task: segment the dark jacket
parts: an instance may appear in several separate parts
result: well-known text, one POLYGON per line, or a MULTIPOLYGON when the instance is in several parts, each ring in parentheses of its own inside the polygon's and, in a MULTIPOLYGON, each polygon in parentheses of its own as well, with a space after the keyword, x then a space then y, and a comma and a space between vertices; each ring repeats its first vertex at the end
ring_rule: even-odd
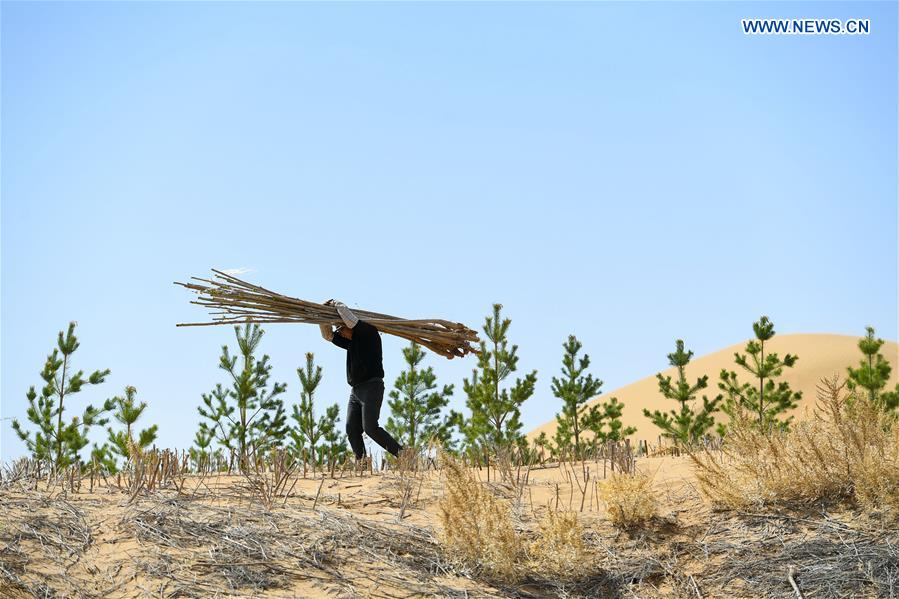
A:
POLYGON ((337 346, 347 350, 346 369, 347 381, 349 385, 354 386, 375 378, 384 378, 384 373, 382 359, 382 348, 380 334, 374 326, 360 319, 353 329, 353 339, 346 339, 335 332, 330 340, 337 346))

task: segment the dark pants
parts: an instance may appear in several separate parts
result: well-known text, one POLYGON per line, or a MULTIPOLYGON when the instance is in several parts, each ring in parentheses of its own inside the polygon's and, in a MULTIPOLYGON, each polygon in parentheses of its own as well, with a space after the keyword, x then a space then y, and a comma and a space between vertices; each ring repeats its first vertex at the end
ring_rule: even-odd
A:
POLYGON ((365 457, 365 449, 362 435, 363 431, 376 443, 395 456, 402 448, 392 436, 380 426, 378 421, 385 388, 382 379, 374 379, 352 387, 347 409, 346 428, 346 433, 353 451, 357 459, 365 457))

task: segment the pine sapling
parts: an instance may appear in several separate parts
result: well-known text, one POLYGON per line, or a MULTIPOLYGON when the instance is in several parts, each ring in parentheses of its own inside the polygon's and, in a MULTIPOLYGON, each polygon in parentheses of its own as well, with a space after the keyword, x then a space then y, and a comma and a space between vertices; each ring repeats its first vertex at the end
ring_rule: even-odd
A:
POLYGON ((607 401, 594 405, 585 413, 583 421, 585 426, 592 434, 587 445, 587 451, 595 452, 604 444, 611 441, 616 442, 620 441, 636 432, 636 427, 631 426, 625 427, 621 419, 623 413, 624 405, 616 397, 612 397, 607 401))
POLYGON ((856 394, 865 394, 872 404, 887 412, 896 412, 899 407, 899 383, 897 383, 895 391, 883 391, 889 381, 892 368, 890 364, 879 351, 884 343, 883 339, 875 338, 875 328, 868 326, 866 330, 866 336, 859 340, 858 347, 864 355, 857 368, 848 367, 848 376, 847 387, 856 394))
POLYGON ((533 453, 537 461, 542 464, 546 459, 546 453, 552 453, 551 443, 545 431, 541 431, 539 435, 533 440, 533 453))
POLYGON ((582 345, 574 335, 570 335, 564 346, 562 377, 553 377, 551 386, 554 396, 563 402, 562 411, 556 415, 557 427, 554 441, 557 454, 562 457, 567 453, 572 452, 576 461, 583 461, 585 445, 584 433, 589 430, 585 423, 585 419, 591 423, 597 420, 595 413, 603 409, 598 406, 588 406, 587 402, 598 395, 604 382, 586 373, 590 363, 589 355, 577 358, 582 345))
POLYGON ((112 453, 123 458, 127 461, 131 459, 131 447, 141 451, 148 447, 155 441, 159 425, 153 425, 148 428, 140 430, 135 437, 134 425, 141 416, 147 407, 146 402, 137 403, 135 399, 136 391, 135 387, 127 386, 124 397, 117 396, 113 398, 115 405, 114 418, 124 426, 124 430, 114 431, 111 427, 107 429, 109 437, 109 446, 112 453))
POLYGON ((213 457, 212 444, 215 437, 215 431, 204 422, 200 422, 199 430, 195 433, 194 444, 189 450, 190 457, 195 466, 198 471, 206 471, 213 457))
POLYGON ((335 435, 336 420, 339 408, 336 403, 325 410, 326 414, 315 418, 314 394, 322 379, 322 368, 314 364, 314 355, 307 352, 305 368, 296 368, 301 385, 301 397, 299 405, 293 405, 292 418, 296 423, 289 433, 291 442, 290 449, 295 458, 313 466, 313 472, 316 465, 324 463, 326 456, 333 453, 331 443, 339 442, 339 435, 335 435))
POLYGON ((59 331, 56 347, 47 358, 41 374, 44 384, 39 394, 31 387, 26 395, 29 405, 26 414, 29 421, 37 427, 32 438, 31 431, 25 431, 17 420, 12 421, 12 427, 36 460, 49 461, 54 472, 58 472, 68 466, 81 463, 80 452, 88 443, 88 435, 92 426, 104 426, 109 420, 103 416, 115 407, 112 399, 107 399, 99 409, 88 404, 81 416, 65 421, 64 415, 66 408, 65 401, 80 392, 85 385, 100 385, 109 374, 109 370, 96 370, 85 379, 83 371, 72 372, 72 357, 80 345, 74 333, 76 323, 71 321, 66 332, 59 331))
POLYGON ((530 372, 522 379, 518 378, 510 388, 503 388, 502 384, 517 368, 518 358, 517 353, 518 345, 508 346, 507 334, 512 320, 501 316, 502 304, 494 304, 492 316, 487 316, 483 329, 488 341, 481 341, 478 368, 473 371, 472 378, 464 380, 463 387, 467 397, 466 403, 472 416, 463 422, 461 427, 468 449, 476 454, 485 449, 496 450, 527 446, 521 430, 521 406, 533 393, 537 378, 537 370, 530 372))
MULTIPOLYGON (((765 431, 770 431, 774 429, 788 430, 793 417, 782 417, 790 410, 795 408, 802 395, 801 391, 793 391, 786 381, 774 382, 783 374, 784 368, 793 368, 799 357, 787 353, 782 359, 777 353, 766 353, 765 343, 775 336, 774 326, 767 316, 763 316, 752 326, 756 338, 748 342, 745 349, 746 354, 735 353, 735 362, 755 379, 755 384, 741 383, 735 371, 721 370, 719 388, 725 392, 726 399, 722 406, 723 410, 732 420, 747 412, 755 419, 756 426, 765 431)), ((719 424, 718 429, 720 434, 724 434, 727 428, 719 424)))
POLYGON ((227 389, 219 383, 211 393, 202 395, 203 405, 198 408, 200 415, 207 420, 205 434, 212 431, 217 442, 226 449, 236 452, 241 469, 248 467, 251 453, 264 453, 272 448, 281 446, 288 432, 283 402, 279 396, 285 392, 286 384, 275 382, 270 389, 268 383, 272 369, 267 354, 257 360, 256 353, 264 332, 258 325, 248 323, 242 328, 235 326, 239 355, 231 356, 228 346, 223 346, 219 367, 230 375, 231 386, 227 389))
POLYGON ((446 407, 453 392, 453 385, 445 385, 439 390, 432 367, 421 369, 421 364, 426 356, 424 351, 416 342, 411 342, 409 346, 403 349, 403 355, 408 369, 400 373, 394 384, 395 389, 389 393, 391 414, 385 428, 405 446, 417 450, 432 440, 440 442, 443 447, 447 447, 451 442, 453 422, 450 415, 441 416, 441 411, 446 407))
POLYGON ((326 409, 326 412, 319 425, 321 432, 322 442, 319 446, 319 463, 327 466, 331 468, 333 473, 333 467, 344 459, 347 454, 347 443, 346 436, 338 425, 339 415, 339 408, 337 404, 333 404, 326 409))
POLYGON ((677 381, 672 383, 672 377, 656 374, 660 393, 667 399, 678 402, 678 407, 666 413, 656 410, 651 412, 647 409, 643 410, 644 415, 663 431, 663 435, 679 443, 686 445, 694 443, 703 437, 714 425, 714 415, 724 396, 718 395, 710 401, 704 394, 702 398, 702 406, 697 412, 691 404, 697 399, 697 394, 708 387, 708 376, 704 375, 696 380, 695 384, 690 384, 687 379, 685 370, 693 355, 693 351, 685 351, 684 340, 676 340, 676 351, 667 355, 669 364, 677 369, 677 381))

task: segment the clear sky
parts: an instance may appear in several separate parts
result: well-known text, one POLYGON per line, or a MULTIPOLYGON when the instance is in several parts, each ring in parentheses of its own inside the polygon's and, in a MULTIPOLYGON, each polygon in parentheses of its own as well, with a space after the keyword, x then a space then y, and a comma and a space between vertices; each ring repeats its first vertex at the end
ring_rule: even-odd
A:
MULTIPOLYGON (((558 407, 549 390, 568 333, 577 333, 607 391, 663 369, 678 336, 700 355, 746 339, 756 318, 767 313, 781 332, 861 333, 871 323, 884 338, 897 339, 897 3, 490 3, 190 3, 2 3, 2 459, 23 454, 8 418, 24 416, 27 386, 40 383, 39 372, 59 330, 76 319, 81 343, 76 368, 113 370, 105 385, 82 392, 71 404, 77 410, 135 385, 164 446, 187 447, 197 427, 200 395, 225 378, 217 363, 221 345, 234 341, 230 327, 179 329, 174 323, 207 318, 186 291, 170 284, 213 268, 252 268, 247 278, 281 292, 316 301, 336 296, 350 305, 407 317, 442 317, 480 328, 494 301, 504 303, 523 371, 538 369, 538 389, 522 410, 526 429, 552 418, 558 407), (745 36, 739 22, 746 17, 871 18, 869 36, 745 36)), ((274 363, 274 380, 288 382, 288 403, 299 401, 296 368, 312 350, 326 373, 317 401, 345 405, 344 355, 310 326, 271 326, 261 346, 274 363)), ((431 357, 441 382, 457 384, 453 407, 465 405, 461 384, 476 362, 431 357)), ((384 338, 388 389, 401 368, 401 340, 384 338)))

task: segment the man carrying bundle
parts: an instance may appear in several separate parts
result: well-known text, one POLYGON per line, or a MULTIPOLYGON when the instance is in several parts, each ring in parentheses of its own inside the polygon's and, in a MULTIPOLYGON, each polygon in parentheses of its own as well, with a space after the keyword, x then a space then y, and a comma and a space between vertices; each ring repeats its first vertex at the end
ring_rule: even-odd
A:
POLYGON ((376 443, 396 457, 403 448, 378 422, 385 388, 383 379, 384 375, 380 334, 374 326, 360 319, 343 303, 329 299, 324 305, 334 306, 344 324, 335 330, 329 325, 319 325, 324 339, 331 342, 347 351, 346 366, 347 382, 352 388, 347 409, 346 424, 346 433, 357 461, 365 457, 365 449, 362 436, 363 431, 376 443))

